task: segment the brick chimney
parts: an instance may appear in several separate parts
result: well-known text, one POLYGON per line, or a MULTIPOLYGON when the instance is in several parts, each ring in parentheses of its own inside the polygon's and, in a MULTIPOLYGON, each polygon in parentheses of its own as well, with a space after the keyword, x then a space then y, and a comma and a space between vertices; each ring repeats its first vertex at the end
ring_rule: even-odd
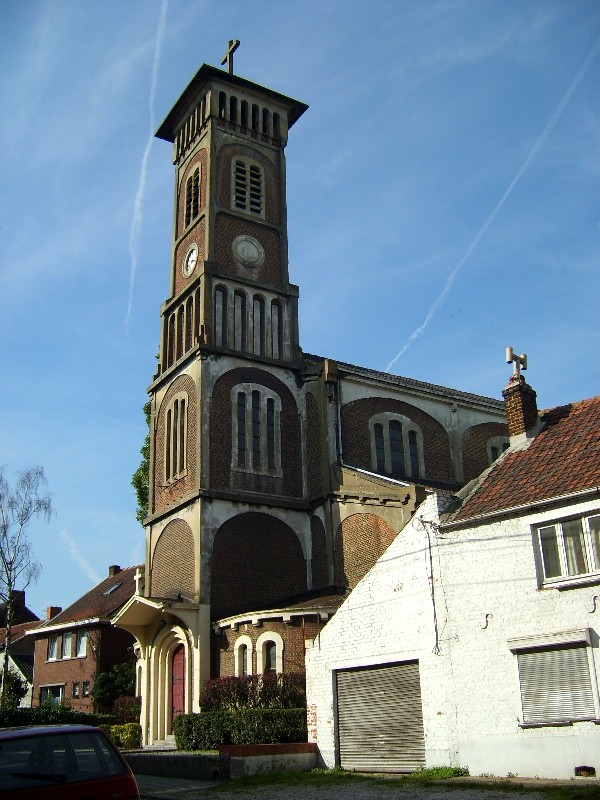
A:
POLYGON ((50 620, 57 616, 62 611, 62 607, 54 606, 49 606, 46 610, 46 621, 50 620))
POLYGON ((108 571, 108 577, 113 577, 121 571, 121 567, 118 565, 110 565, 108 571))
POLYGON ((503 393, 507 418, 508 430, 510 439, 533 431, 539 423, 539 418, 536 400, 536 392, 529 386, 521 375, 513 375, 503 393))

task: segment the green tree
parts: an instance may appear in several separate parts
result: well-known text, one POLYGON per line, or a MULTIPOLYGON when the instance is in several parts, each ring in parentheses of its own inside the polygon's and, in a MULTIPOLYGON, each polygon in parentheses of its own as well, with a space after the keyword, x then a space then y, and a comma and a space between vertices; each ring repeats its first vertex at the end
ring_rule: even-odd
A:
POLYGON ((141 463, 133 475, 131 483, 136 493, 137 504, 136 518, 142 525, 148 514, 149 490, 149 475, 150 441, 151 407, 151 402, 147 401, 143 407, 143 412, 145 416, 148 432, 145 438, 144 443, 140 451, 142 458, 141 463))
POLYGON ((37 466, 20 472, 13 490, 4 475, 4 470, 0 467, 0 600, 4 602, 6 611, 6 630, 2 679, 2 699, 9 686, 9 660, 11 652, 11 633, 14 617, 14 594, 18 586, 21 591, 25 590, 30 583, 36 580, 40 570, 40 564, 34 561, 28 534, 29 525, 34 518, 40 515, 48 521, 52 512, 51 496, 41 493, 46 483, 43 467, 37 466))
POLYGON ((97 675, 92 690, 92 694, 96 708, 100 712, 111 712, 115 701, 119 697, 135 695, 135 665, 132 661, 114 665, 108 672, 103 672, 97 675))
POLYGON ((7 672, 2 675, 2 682, 3 690, 0 699, 0 706, 7 708, 18 708, 22 699, 26 696, 28 689, 26 682, 22 680, 16 671, 9 667, 7 672))

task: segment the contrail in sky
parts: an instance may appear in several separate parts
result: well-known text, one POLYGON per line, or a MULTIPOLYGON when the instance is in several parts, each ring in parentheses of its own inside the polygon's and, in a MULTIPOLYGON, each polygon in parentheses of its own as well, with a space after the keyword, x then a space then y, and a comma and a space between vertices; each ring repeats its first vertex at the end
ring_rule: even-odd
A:
POLYGON ((135 198, 129 236, 130 271, 128 304, 125 319, 125 328, 128 333, 132 308, 134 286, 139 255, 141 230, 143 213, 142 207, 146 181, 147 164, 154 136, 155 123, 154 118, 154 103, 158 70, 166 23, 168 0, 162 0, 160 8, 158 26, 155 41, 150 93, 149 97, 150 129, 149 137, 145 148, 141 163, 140 175, 137 192, 135 198))
POLYGON ((60 537, 67 546, 71 557, 78 564, 81 569, 90 579, 94 584, 98 584, 101 579, 93 568, 83 555, 78 548, 76 543, 66 530, 61 530, 59 534, 60 537))
POLYGON ((461 260, 448 276, 441 292, 430 308, 423 323, 413 332, 400 350, 385 368, 385 372, 389 372, 393 366, 406 351, 409 347, 425 330, 433 317, 445 300, 459 271, 465 263, 502 208, 522 176, 536 156, 546 139, 553 129, 577 87, 600 48, 600 37, 595 43, 542 132, 525 160, 500 199, 477 233, 461 260))

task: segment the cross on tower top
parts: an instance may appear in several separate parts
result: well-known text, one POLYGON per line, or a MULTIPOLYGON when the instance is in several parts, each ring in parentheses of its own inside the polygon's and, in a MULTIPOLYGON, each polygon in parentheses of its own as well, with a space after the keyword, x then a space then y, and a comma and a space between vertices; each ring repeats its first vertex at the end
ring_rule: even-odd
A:
POLYGON ((221 61, 221 65, 227 65, 227 69, 229 74, 233 74, 233 55, 235 51, 236 51, 240 44, 240 40, 234 39, 228 41, 228 45, 226 53, 221 61))
POLYGON ((515 355, 512 347, 506 347, 506 363, 513 363, 513 376, 519 376, 521 369, 526 370, 527 368, 527 354, 515 355))

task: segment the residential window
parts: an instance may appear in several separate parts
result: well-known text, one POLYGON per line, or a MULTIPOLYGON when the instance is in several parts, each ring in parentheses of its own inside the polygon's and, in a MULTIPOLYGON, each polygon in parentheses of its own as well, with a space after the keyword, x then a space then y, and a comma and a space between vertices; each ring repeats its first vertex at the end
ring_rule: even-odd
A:
POLYGON ((186 182, 185 207, 185 226, 187 227, 190 223, 196 219, 199 213, 200 170, 198 166, 186 182))
POLYGON ((72 638, 73 638, 71 633, 64 633, 62 639, 62 656, 65 660, 72 657, 72 638))
POLYGON ((48 660, 55 660, 59 658, 59 644, 58 635, 53 634, 49 636, 48 643, 48 660))
POLYGON ((256 386, 252 384, 243 384, 235 387, 232 391, 233 422, 232 441, 233 445, 232 464, 234 469, 263 474, 281 475, 281 432, 280 428, 281 408, 281 401, 278 395, 274 395, 263 386, 256 386))
POLYGON ((375 472, 388 475, 398 479, 411 477, 418 478, 424 475, 423 437, 420 428, 411 420, 396 414, 386 412, 371 418, 369 422, 372 456, 372 467, 375 472))
POLYGON ((72 697, 76 699, 80 697, 80 683, 78 682, 73 682, 72 689, 72 697))
POLYGON ((541 636, 508 642, 517 659, 522 711, 522 721, 524 725, 540 725, 594 719, 598 718, 597 693, 594 671, 590 669, 590 633, 588 629, 550 635, 545 645, 541 636))
POLYGON ((242 159, 233 159, 233 178, 232 183, 233 187, 232 208, 255 215, 263 216, 264 197, 263 178, 263 170, 259 165, 242 159))
POLYGON ((169 482, 180 479, 185 475, 186 469, 187 417, 187 395, 179 394, 170 402, 165 415, 165 480, 169 482))
POLYGON ((539 526, 536 530, 537 542, 540 554, 544 582, 554 582, 578 578, 587 575, 600 573, 600 515, 573 518, 539 526))
POLYGON ((44 704, 61 705, 64 701, 64 684, 59 685, 49 685, 40 687, 40 703, 44 704))
POLYGON ((90 682, 88 681, 83 681, 82 684, 82 696, 85 697, 89 697, 90 695, 90 682))
POLYGON ((82 630, 77 632, 77 657, 85 657, 87 653, 87 646, 88 634, 86 630, 82 630))

